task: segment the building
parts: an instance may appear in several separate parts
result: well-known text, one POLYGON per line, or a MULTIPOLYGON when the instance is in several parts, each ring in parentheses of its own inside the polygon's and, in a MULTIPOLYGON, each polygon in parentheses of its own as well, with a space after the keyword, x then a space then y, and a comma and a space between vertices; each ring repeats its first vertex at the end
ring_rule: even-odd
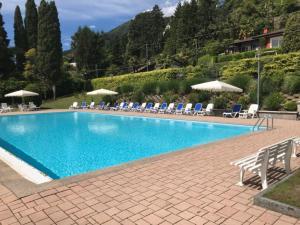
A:
POLYGON ((256 50, 261 47, 262 48, 277 48, 281 46, 282 44, 283 37, 284 33, 284 29, 276 30, 278 31, 273 31, 269 32, 269 31, 266 27, 263 31, 263 34, 255 36, 254 36, 240 40, 235 40, 231 45, 227 51, 231 53, 248 51, 255 50, 256 50))

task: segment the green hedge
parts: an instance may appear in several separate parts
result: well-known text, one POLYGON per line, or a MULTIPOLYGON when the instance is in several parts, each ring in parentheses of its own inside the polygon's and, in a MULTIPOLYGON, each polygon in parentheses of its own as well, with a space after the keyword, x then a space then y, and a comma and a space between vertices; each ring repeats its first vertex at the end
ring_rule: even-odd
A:
MULTIPOLYGON (((300 70, 300 52, 296 53, 284 54, 263 56, 261 59, 261 75, 268 75, 272 76, 275 73, 279 73, 285 75, 288 73, 293 73, 300 70)), ((227 63, 222 67, 221 72, 223 78, 227 79, 236 74, 244 74, 253 75, 253 76, 257 74, 257 67, 258 63, 256 58, 252 59, 244 59, 237 61, 227 63)))

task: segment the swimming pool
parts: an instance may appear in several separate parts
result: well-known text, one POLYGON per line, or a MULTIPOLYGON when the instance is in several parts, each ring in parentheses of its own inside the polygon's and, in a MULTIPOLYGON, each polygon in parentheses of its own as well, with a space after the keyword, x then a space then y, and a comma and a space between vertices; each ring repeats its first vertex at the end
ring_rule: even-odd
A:
POLYGON ((252 127, 248 126, 186 121, 140 117, 111 115, 83 112, 66 112, 64 113, 53 113, 7 116, 0 116, 0 146, 47 175, 53 179, 57 179, 80 174, 117 165, 128 162, 203 144, 232 137, 249 133, 252 131, 252 127))

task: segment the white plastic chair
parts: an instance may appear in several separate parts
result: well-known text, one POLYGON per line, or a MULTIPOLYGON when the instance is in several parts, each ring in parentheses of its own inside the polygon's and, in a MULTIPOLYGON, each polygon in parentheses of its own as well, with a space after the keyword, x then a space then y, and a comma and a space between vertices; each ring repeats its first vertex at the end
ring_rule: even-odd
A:
POLYGON ((160 105, 160 103, 155 103, 154 107, 151 109, 152 114, 153 113, 157 113, 159 109, 160 105))
POLYGON ((191 114, 192 112, 192 108, 193 104, 192 103, 188 103, 185 108, 183 113, 186 114, 191 114))
POLYGON ((79 107, 78 106, 78 102, 73 102, 73 104, 68 108, 71 109, 78 109, 79 107))
POLYGON ((166 111, 166 113, 170 113, 170 114, 174 112, 175 103, 170 103, 166 111))
POLYGON ((253 118, 257 117, 258 105, 259 104, 251 104, 248 110, 244 110, 243 112, 239 113, 239 118, 243 118, 245 119, 249 118, 249 117, 253 119, 253 118))
POLYGON ((204 109, 197 114, 201 115, 211 115, 213 111, 214 107, 214 104, 213 103, 209 103, 206 108, 207 109, 204 109))

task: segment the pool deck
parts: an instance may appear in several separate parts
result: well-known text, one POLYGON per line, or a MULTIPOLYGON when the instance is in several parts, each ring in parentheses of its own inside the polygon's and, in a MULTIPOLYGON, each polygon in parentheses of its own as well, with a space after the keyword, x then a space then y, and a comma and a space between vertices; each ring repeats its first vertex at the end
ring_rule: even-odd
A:
MULTIPOLYGON (((0 174, 8 174, 4 177, 0 175, 0 224, 39 224, 43 225, 52 224, 102 224, 111 225, 118 224, 131 225, 162 224, 160 225, 176 224, 180 225, 199 224, 211 225, 216 224, 236 225, 241 224, 249 225, 270 224, 282 225, 295 224, 300 225, 300 220, 261 208, 253 205, 253 197, 261 191, 260 183, 258 178, 248 173, 246 177, 246 185, 242 187, 237 186, 238 176, 238 168, 231 166, 230 162, 255 152, 261 147, 295 136, 300 136, 300 121, 280 120, 275 120, 275 129, 270 131, 258 132, 213 143, 140 161, 71 178, 61 181, 54 181, 42 188, 37 188, 35 193, 22 197, 13 190, 18 189, 31 189, 21 177, 0 160, 0 174)), ((105 112, 104 113, 145 116, 237 124, 253 125, 257 120, 250 120, 210 117, 173 115, 147 114, 123 112, 105 112)), ((274 183, 286 176, 279 167, 269 172, 269 183, 274 183)), ((295 170, 300 167, 300 157, 292 158, 292 166, 295 170)), ((58 112, 66 110, 52 110, 46 112, 58 112)), ((91 111, 89 112, 102 113, 99 111, 91 111)), ((0 114, 1 117, 10 114, 0 114)))

